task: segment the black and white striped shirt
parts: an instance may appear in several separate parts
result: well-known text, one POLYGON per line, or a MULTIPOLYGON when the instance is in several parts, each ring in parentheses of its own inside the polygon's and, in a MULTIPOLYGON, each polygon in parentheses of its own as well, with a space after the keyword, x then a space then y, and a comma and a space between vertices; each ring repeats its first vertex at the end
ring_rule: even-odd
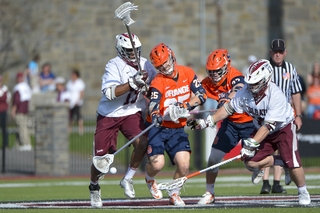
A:
POLYGON ((291 103, 291 95, 293 94, 300 93, 302 92, 302 88, 295 68, 291 63, 284 61, 280 67, 276 66, 273 62, 271 58, 269 60, 274 70, 272 81, 283 91, 286 96, 288 102, 291 103))

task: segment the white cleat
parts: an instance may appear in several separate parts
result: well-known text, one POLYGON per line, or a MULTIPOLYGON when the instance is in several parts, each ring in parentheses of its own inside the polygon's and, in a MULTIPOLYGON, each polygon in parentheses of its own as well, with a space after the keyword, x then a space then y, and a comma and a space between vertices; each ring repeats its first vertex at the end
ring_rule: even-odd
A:
POLYGON ((290 176, 289 172, 287 168, 284 168, 285 172, 285 183, 286 185, 290 185, 290 184, 292 180, 290 176))
POLYGON ((158 191, 158 186, 155 180, 153 180, 147 181, 146 179, 146 182, 150 192, 152 196, 156 199, 162 199, 163 195, 161 191, 159 189, 158 191))
POLYGON ((205 194, 203 194, 201 199, 199 200, 198 205, 202 205, 213 204, 215 202, 214 195, 214 194, 209 193, 211 192, 206 191, 205 194))
POLYGON ((171 205, 180 206, 185 206, 185 204, 183 200, 181 198, 178 193, 175 193, 169 197, 169 201, 171 205))
POLYGON ((120 181, 120 185, 122 189, 123 187, 125 191, 124 192, 125 195, 130 198, 134 198, 135 196, 135 191, 133 187, 133 183, 132 179, 124 179, 124 178, 120 181))
POLYGON ((266 168, 262 168, 258 171, 253 172, 252 177, 252 183, 255 184, 259 183, 263 177, 265 169, 266 168))
POLYGON ((302 205, 309 205, 311 202, 310 196, 308 191, 306 190, 302 191, 301 193, 297 193, 299 194, 299 204, 302 205))
POLYGON ((103 206, 101 198, 101 193, 100 186, 98 185, 94 185, 90 184, 89 188, 90 192, 91 204, 92 207, 101 208, 103 206))

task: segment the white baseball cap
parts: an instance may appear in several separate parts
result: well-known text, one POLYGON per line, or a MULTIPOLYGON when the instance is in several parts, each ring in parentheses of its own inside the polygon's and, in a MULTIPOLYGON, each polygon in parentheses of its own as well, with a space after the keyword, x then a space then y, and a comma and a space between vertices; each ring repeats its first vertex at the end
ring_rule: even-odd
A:
POLYGON ((65 84, 65 78, 58 76, 60 77, 56 77, 54 82, 56 83, 54 84, 65 84))

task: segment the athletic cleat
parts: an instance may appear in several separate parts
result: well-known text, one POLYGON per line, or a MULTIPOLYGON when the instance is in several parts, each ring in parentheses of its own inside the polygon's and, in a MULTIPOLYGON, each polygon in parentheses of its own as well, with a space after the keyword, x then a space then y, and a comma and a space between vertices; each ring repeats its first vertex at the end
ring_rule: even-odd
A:
POLYGON ((185 204, 183 200, 181 198, 178 193, 175 193, 169 197, 169 201, 171 205, 180 206, 185 206, 185 204))
POLYGON ((203 194, 201 199, 199 200, 198 205, 202 205, 213 204, 215 201, 214 194, 209 193, 211 192, 206 191, 205 194, 203 194))
POLYGON ((272 193, 280 193, 285 194, 288 192, 284 189, 283 188, 281 185, 273 185, 272 188, 272 193))
POLYGON ((122 189, 123 187, 125 191, 124 192, 125 195, 130 198, 134 198, 135 196, 135 191, 133 187, 133 183, 132 179, 124 179, 124 178, 120 181, 120 185, 122 189))
POLYGON ((258 171, 253 172, 252 177, 252 183, 255 184, 259 183, 263 177, 265 168, 262 168, 258 171))
POLYGON ((310 196, 307 190, 305 190, 300 193, 298 193, 299 197, 299 204, 302 205, 309 205, 311 203, 310 196))
POLYGON ((89 186, 91 202, 91 206, 94 207, 99 208, 103 206, 101 198, 101 192, 99 184, 95 185, 90 184, 89 186))
POLYGON ((271 190, 271 186, 268 184, 269 185, 264 185, 262 186, 260 194, 269 194, 271 190))
POLYGON ((150 192, 152 196, 156 199, 162 199, 163 196, 161 191, 159 189, 158 191, 158 186, 155 180, 153 180, 147 181, 146 179, 146 182, 150 192))
POLYGON ((285 183, 286 185, 290 185, 290 184, 292 180, 290 176, 289 172, 287 168, 284 168, 285 172, 285 183))

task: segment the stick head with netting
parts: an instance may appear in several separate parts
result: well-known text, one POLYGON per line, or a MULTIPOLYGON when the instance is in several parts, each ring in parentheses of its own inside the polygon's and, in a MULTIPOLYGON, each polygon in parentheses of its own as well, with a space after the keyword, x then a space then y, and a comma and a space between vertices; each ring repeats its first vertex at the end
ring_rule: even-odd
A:
POLYGON ((176 179, 172 181, 164 183, 159 183, 158 185, 158 189, 161 190, 172 190, 177 188, 181 188, 183 186, 187 179, 187 177, 183 177, 176 179))
POLYGON ((120 19, 128 26, 134 23, 135 21, 130 18, 130 14, 132 10, 138 10, 137 7, 139 6, 134 6, 134 4, 130 2, 126 2, 118 7, 115 11, 115 18, 119 18, 120 19))
POLYGON ((94 156, 93 159, 93 164, 97 170, 104 174, 106 174, 109 170, 110 165, 112 164, 114 159, 114 155, 112 154, 107 154, 103 156, 94 156))

